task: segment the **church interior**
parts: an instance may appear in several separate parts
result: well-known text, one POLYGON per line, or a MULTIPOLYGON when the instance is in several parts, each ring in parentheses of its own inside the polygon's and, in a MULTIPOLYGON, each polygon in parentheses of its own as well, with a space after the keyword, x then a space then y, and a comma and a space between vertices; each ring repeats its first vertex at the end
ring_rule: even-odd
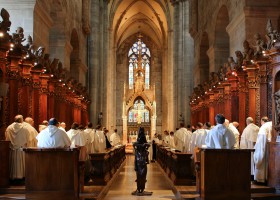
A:
POLYGON ((280 15, 280 0, 62 0, 0 0, 0 159, 0 199, 113 199, 140 199, 130 194, 136 187, 135 162, 137 149, 134 144, 139 142, 140 126, 150 146, 148 158, 146 190, 152 192, 149 197, 143 191, 143 199, 200 199, 204 200, 263 199, 280 199, 280 15), (33 119, 32 125, 39 134, 45 121, 55 118, 66 125, 64 132, 72 129, 73 121, 85 128, 90 121, 94 130, 98 125, 111 134, 116 129, 119 136, 119 144, 100 152, 90 152, 85 160, 81 159, 82 148, 40 148, 36 146, 19 146, 24 160, 23 180, 19 183, 11 181, 11 162, 15 144, 7 139, 7 129, 15 120, 18 115, 33 119), (230 122, 238 122, 236 128, 239 133, 238 140, 238 147, 234 149, 222 149, 200 148, 190 151, 182 151, 164 146, 164 132, 175 135, 183 126, 195 129, 198 124, 209 122, 210 126, 216 126, 217 114, 222 114, 230 122), (265 179, 260 185, 252 179, 253 173, 251 167, 258 147, 241 148, 242 133, 247 126, 248 117, 252 118, 261 131, 265 115, 272 126, 262 145, 265 179), (156 158, 152 157, 156 151, 156 158))

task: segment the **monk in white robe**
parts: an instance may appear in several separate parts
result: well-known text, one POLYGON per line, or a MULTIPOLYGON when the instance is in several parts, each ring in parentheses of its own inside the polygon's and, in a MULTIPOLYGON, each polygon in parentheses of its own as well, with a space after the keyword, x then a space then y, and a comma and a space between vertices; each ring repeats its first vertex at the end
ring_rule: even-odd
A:
POLYGON ((121 144, 121 142, 119 134, 117 133, 117 129, 114 129, 114 133, 111 134, 110 139, 109 139, 112 146, 116 146, 121 144))
POLYGON ((170 147, 170 138, 169 134, 167 130, 165 130, 164 133, 163 142, 161 143, 165 146, 170 147))
POLYGON ((206 137, 205 143, 208 148, 223 149, 233 149, 236 142, 235 137, 231 130, 224 125, 225 119, 225 117, 221 114, 217 114, 215 118, 217 125, 209 131, 209 132, 206 137))
MULTIPOLYGON (((247 124, 246 128, 244 129, 242 134, 241 136, 240 145, 240 149, 254 149, 254 146, 256 142, 259 130, 259 127, 252 122, 254 122, 252 117, 248 117, 246 120, 246 124, 247 124)), ((254 155, 252 151, 251 156, 251 175, 254 175, 255 168, 253 156, 254 155)))
POLYGON ((94 145, 93 143, 94 141, 95 129, 93 129, 93 126, 91 122, 89 122, 86 129, 84 131, 85 136, 86 140, 86 146, 88 155, 89 154, 94 152, 93 145, 94 145))
POLYGON ((26 119, 25 117, 25 122, 23 122, 24 126, 29 130, 29 140, 27 146, 28 147, 37 147, 37 140, 36 138, 38 134, 37 130, 34 127, 34 120, 32 118, 28 117, 26 119))
POLYGON ((188 152, 192 133, 185 128, 184 129, 184 124, 181 123, 180 125, 180 129, 175 132, 174 136, 174 140, 176 148, 176 150, 178 150, 182 152, 188 152))
POLYGON ((265 183, 267 179, 268 156, 267 143, 271 141, 272 123, 270 120, 269 122, 267 117, 262 117, 261 122, 262 126, 260 127, 257 139, 255 146, 254 158, 255 168, 254 180, 258 182, 265 183))
POLYGON ((38 144, 37 143, 38 148, 61 148, 70 147, 71 143, 71 142, 65 131, 62 130, 58 128, 58 122, 55 118, 51 118, 49 121, 49 123, 48 127, 41 131, 37 136, 38 144))
POLYGON ((40 132, 46 128, 47 128, 48 124, 48 122, 49 121, 45 120, 42 122, 43 123, 39 125, 39 132, 40 132))
POLYGON ((19 148, 26 147, 27 147, 27 143, 29 142, 29 131, 23 123, 23 117, 22 115, 18 115, 16 116, 15 117, 15 122, 8 126, 5 133, 6 140, 11 142, 10 145, 10 150, 11 148, 10 155, 10 159, 9 163, 10 171, 10 178, 13 179, 21 179, 25 177, 25 155, 23 151, 19 148))
POLYGON ((196 131, 192 133, 192 135, 189 148, 189 153, 193 154, 195 146, 196 147, 197 147, 201 148, 203 144, 204 145, 205 145, 205 141, 207 133, 203 127, 203 124, 200 122, 199 122, 196 127, 196 131))
POLYGON ((235 149, 239 149, 239 142, 240 134, 237 128, 239 125, 239 123, 237 122, 232 122, 231 124, 230 122, 228 128, 232 131, 235 137, 236 142, 234 146, 235 149))
POLYGON ((88 153, 87 155, 86 143, 87 139, 86 139, 83 131, 83 127, 81 125, 79 128, 79 124, 75 122, 71 125, 71 129, 70 130, 66 132, 71 142, 71 148, 79 147, 80 148, 79 159, 81 161, 85 161, 87 157, 88 153))
POLYGON ((98 153, 105 152, 106 146, 106 139, 104 133, 101 129, 101 127, 99 124, 96 128, 96 129, 94 137, 94 145, 92 146, 94 146, 93 150, 94 148, 94 153, 98 153))

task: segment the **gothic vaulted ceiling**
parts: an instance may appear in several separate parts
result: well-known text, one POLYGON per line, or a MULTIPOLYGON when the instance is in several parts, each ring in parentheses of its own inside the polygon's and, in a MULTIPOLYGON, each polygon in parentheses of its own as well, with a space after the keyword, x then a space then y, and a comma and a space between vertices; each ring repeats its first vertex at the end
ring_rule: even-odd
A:
POLYGON ((169 8, 170 4, 168 0, 114 0, 110 2, 109 9, 109 15, 110 17, 109 22, 114 34, 115 44, 118 46, 125 40, 129 37, 139 32, 148 36, 160 47, 166 39, 166 34, 169 29, 170 25, 170 12, 169 8))

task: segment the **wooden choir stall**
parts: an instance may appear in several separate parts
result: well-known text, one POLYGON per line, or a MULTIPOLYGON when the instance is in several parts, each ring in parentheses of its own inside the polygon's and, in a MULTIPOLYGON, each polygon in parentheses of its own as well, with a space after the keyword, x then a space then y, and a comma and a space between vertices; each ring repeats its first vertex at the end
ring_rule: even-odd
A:
POLYGON ((266 116, 271 120, 273 125, 271 139, 268 143, 268 174, 267 185, 274 188, 279 191, 280 189, 280 141, 279 137, 280 133, 280 35, 277 30, 274 30, 269 19, 267 25, 273 32, 267 33, 265 42, 261 36, 253 38, 251 45, 246 39, 243 43, 244 49, 235 51, 235 60, 233 57, 225 58, 226 63, 217 71, 210 73, 209 79, 203 83, 198 84, 193 90, 192 96, 190 97, 191 117, 191 122, 194 126, 199 122, 211 122, 212 125, 215 125, 215 115, 219 113, 223 114, 231 122, 235 121, 239 122, 239 131, 241 135, 246 125, 246 117, 252 117, 256 125, 261 126, 260 121, 262 116, 266 116))
POLYGON ((85 124, 89 121, 88 114, 89 106, 90 102, 87 88, 72 77, 69 72, 58 59, 51 60, 49 54, 45 52, 45 47, 35 47, 30 36, 28 36, 26 45, 21 44, 24 41, 23 34, 15 33, 10 34, 7 32, 11 23, 8 18, 3 20, 0 25, 1 29, 0 40, 0 86, 1 90, 0 95, 0 139, 5 139, 4 133, 7 126, 13 122, 16 115, 20 113, 24 117, 32 117, 34 120, 34 126, 37 130, 39 125, 43 120, 47 120, 53 117, 57 118, 61 122, 65 122, 69 127, 74 122, 85 124))

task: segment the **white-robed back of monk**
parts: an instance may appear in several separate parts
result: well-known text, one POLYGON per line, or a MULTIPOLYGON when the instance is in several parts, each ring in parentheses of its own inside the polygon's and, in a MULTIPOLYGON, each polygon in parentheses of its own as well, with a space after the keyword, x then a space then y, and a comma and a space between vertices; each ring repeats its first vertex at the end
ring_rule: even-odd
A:
POLYGON ((214 128, 210 130, 206 137, 205 142, 208 148, 223 149, 233 149, 236 142, 234 134, 233 135, 232 131, 222 124, 217 124, 214 128))
MULTIPOLYGON (((247 126, 243 131, 241 136, 240 145, 240 149, 254 149, 254 146, 256 142, 259 130, 259 127, 253 123, 251 123, 247 125, 247 126)), ((251 175, 254 175, 255 173, 254 157, 252 156, 254 155, 252 151, 251 156, 251 175)))
POLYGON ((118 133, 114 132, 113 135, 112 133, 109 139, 112 146, 115 146, 121 144, 120 135, 119 137, 118 133))
POLYGON ((5 134, 6 140, 11 142, 10 147, 11 151, 10 152, 10 163, 9 161, 10 167, 10 178, 13 179, 20 179, 24 177, 25 177, 25 156, 24 152, 19 148, 23 147, 27 147, 27 143, 29 142, 29 132, 27 128, 25 127, 23 123, 13 122, 15 123, 13 123, 7 127, 5 134))
POLYGON ((93 147, 94 143, 94 141, 95 129, 90 128, 86 128, 84 131, 85 136, 86 140, 86 146, 88 155, 89 153, 93 153, 94 151, 93 147))
POLYGON ((105 137, 104 132, 100 130, 96 130, 94 138, 94 153, 96 153, 105 152, 106 146, 106 141, 105 137))
POLYGON ((29 123, 25 122, 23 122, 23 125, 28 129, 29 133, 29 138, 28 142, 27 147, 37 147, 37 140, 36 138, 38 134, 37 130, 31 125, 29 123))
POLYGON ((190 141, 191 139, 191 135, 192 133, 185 128, 181 128, 175 132, 174 137, 174 142, 176 147, 175 148, 180 151, 183 152, 188 152, 189 148, 190 141))
POLYGON ((254 159, 255 166, 255 170, 254 179, 259 182, 265 182, 267 178, 267 168, 268 164, 267 147, 267 142, 270 142, 271 140, 272 124, 272 122, 266 122, 260 127, 257 139, 255 146, 254 159))

